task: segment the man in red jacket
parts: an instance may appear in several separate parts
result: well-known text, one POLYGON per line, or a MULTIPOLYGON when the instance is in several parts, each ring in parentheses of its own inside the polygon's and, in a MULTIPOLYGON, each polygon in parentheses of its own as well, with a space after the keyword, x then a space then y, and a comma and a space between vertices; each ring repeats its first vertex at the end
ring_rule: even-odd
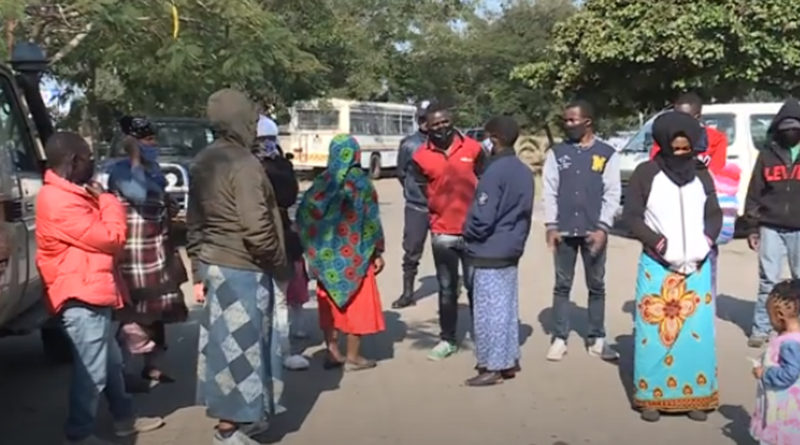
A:
POLYGON ((100 394, 104 391, 113 419, 117 437, 126 437, 158 429, 165 422, 160 418, 135 418, 131 397, 126 392, 123 380, 121 351, 114 337, 112 310, 123 307, 123 296, 115 276, 115 257, 121 253, 126 241, 126 210, 119 200, 91 181, 94 171, 94 161, 88 144, 77 134, 61 132, 51 136, 46 146, 49 169, 37 200, 36 215, 37 264, 44 283, 47 301, 52 309, 61 319, 66 332, 73 344, 74 368, 69 396, 69 411, 65 433, 68 444, 100 445, 109 443, 94 436, 93 431, 100 394))
MULTIPOLYGON (((699 147, 698 159, 706 165, 712 174, 717 174, 723 169, 726 163, 728 143, 726 135, 718 130, 709 126, 705 126, 705 136, 704 147, 699 147)), ((678 98, 674 104, 675 111, 683 112, 701 120, 702 114, 702 101, 698 95, 694 93, 685 93, 678 98)), ((657 143, 655 142, 650 154, 650 159, 653 159, 660 149, 657 143)))
POLYGON ((431 105, 426 112, 426 121, 428 130, 427 141, 413 155, 412 173, 421 191, 427 199, 432 239, 432 248, 439 287, 439 319, 441 331, 441 341, 433 349, 427 358, 435 361, 442 360, 457 352, 456 334, 459 288, 458 279, 459 263, 461 263, 469 301, 472 305, 472 268, 467 264, 464 240, 462 235, 468 212, 473 200, 478 181, 477 175, 482 167, 485 153, 478 142, 457 132, 454 128, 450 111, 439 105, 431 105))

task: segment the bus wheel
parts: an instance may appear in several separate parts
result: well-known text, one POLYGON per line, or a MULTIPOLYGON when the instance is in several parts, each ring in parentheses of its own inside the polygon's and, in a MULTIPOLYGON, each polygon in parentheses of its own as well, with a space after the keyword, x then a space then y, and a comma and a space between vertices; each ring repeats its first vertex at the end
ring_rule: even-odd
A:
POLYGON ((380 179, 382 175, 381 158, 380 154, 375 153, 371 155, 370 159, 369 168, 369 174, 372 179, 380 179))

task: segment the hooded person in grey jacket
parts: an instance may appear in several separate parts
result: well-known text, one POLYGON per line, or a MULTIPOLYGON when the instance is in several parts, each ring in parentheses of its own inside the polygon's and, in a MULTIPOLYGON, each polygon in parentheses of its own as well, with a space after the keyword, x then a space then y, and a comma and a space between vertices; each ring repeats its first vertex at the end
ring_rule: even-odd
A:
POLYGON ((251 152, 256 136, 257 111, 253 103, 240 91, 225 89, 215 93, 209 98, 207 113, 217 138, 196 157, 191 169, 187 222, 189 231, 187 251, 192 262, 196 281, 203 280, 205 305, 200 324, 197 382, 198 403, 206 406, 208 416, 218 420, 213 443, 217 445, 231 444, 242 445, 257 444, 247 436, 259 434, 266 428, 267 416, 274 414, 274 373, 271 364, 278 358, 271 354, 272 310, 274 302, 273 279, 288 269, 281 215, 273 188, 261 165, 251 152))
POLYGON ((429 230, 429 219, 427 203, 427 199, 411 172, 413 155, 427 140, 425 112, 428 104, 424 103, 419 108, 417 113, 418 129, 415 133, 406 137, 402 140, 398 151, 397 174, 403 188, 405 201, 404 216, 403 248, 404 252, 402 265, 403 275, 403 290, 401 296, 391 306, 396 309, 407 307, 415 304, 414 293, 415 280, 429 230))

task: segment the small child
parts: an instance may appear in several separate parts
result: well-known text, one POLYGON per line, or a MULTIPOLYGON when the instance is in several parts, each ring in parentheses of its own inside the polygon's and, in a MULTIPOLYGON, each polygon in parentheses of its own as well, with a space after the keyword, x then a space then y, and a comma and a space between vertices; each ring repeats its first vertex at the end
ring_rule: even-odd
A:
POLYGON ((763 356, 761 366, 753 368, 753 374, 759 381, 756 406, 751 423, 751 434, 760 444, 773 445, 789 445, 800 444, 800 319, 800 279, 782 281, 774 287, 767 300, 766 305, 770 321, 778 336, 771 340, 763 356))

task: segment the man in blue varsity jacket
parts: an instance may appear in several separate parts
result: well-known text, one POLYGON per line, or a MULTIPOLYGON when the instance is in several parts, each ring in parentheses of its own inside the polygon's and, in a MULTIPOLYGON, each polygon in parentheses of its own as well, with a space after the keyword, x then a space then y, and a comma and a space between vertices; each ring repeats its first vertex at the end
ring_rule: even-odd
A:
POLYGON ((605 271, 607 238, 620 202, 621 188, 619 158, 612 147, 596 138, 593 129, 594 112, 590 103, 581 100, 570 103, 565 109, 563 117, 565 141, 552 147, 547 153, 543 171, 544 206, 547 244, 554 253, 555 267, 555 283, 553 295, 553 339, 546 359, 559 362, 567 352, 567 341, 570 331, 570 296, 578 253, 582 258, 588 292, 588 328, 586 342, 589 354, 605 360, 616 360, 618 355, 605 340, 605 271))

